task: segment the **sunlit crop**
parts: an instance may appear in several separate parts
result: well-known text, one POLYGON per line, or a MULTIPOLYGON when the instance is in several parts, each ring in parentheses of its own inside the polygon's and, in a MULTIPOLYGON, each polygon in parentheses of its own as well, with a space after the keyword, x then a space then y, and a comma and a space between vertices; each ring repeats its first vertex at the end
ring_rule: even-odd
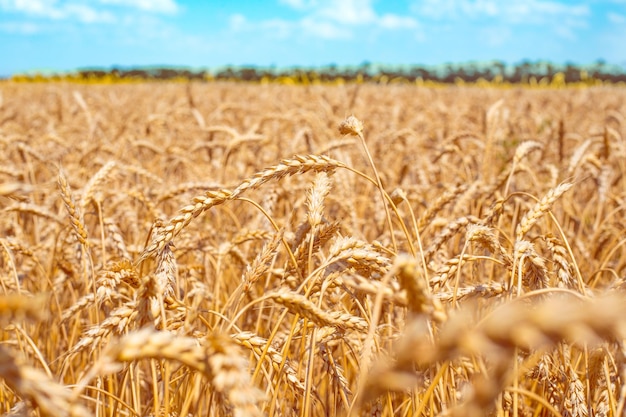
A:
POLYGON ((613 86, 574 88, 549 80, 553 88, 450 86, 394 82, 305 85, 294 83, 160 82, 0 83, 0 211, 0 415, 21 416, 618 416, 625 415, 626 257, 624 209, 626 202, 626 90, 613 86))

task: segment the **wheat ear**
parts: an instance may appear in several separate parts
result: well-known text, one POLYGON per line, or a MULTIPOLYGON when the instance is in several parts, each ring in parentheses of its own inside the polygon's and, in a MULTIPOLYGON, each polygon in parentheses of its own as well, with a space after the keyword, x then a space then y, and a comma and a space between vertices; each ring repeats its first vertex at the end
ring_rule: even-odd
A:
POLYGON ((239 351, 231 338, 221 335, 210 335, 200 343, 195 338, 176 336, 168 331, 157 331, 146 328, 129 334, 110 346, 104 354, 105 360, 98 364, 95 369, 99 372, 112 372, 116 370, 118 364, 124 362, 130 362, 146 358, 165 359, 177 361, 201 373, 207 377, 215 391, 219 393, 225 404, 235 416, 262 416, 259 406, 264 397, 258 389, 252 386, 247 369, 246 359, 239 351))
POLYGON ((320 326, 333 326, 342 329, 352 329, 363 332, 369 328, 369 324, 363 319, 349 314, 336 311, 330 312, 325 311, 316 305, 311 301, 302 295, 285 289, 268 294, 267 296, 276 302, 286 307, 292 312, 307 318, 320 326))
POLYGON ((523 236, 530 230, 543 214, 549 211, 556 200, 560 198, 564 193, 570 189, 573 185, 572 183, 563 183, 552 189, 526 213, 520 222, 516 227, 516 240, 518 241, 522 240, 523 236))
POLYGON ((75 201, 71 193, 70 187, 63 172, 59 170, 58 182, 62 198, 69 216, 72 227, 78 240, 84 247, 88 246, 87 238, 88 236, 80 209, 76 206, 75 201))
POLYGON ((284 159, 277 165, 266 169, 243 181, 238 187, 231 191, 227 190, 207 191, 204 195, 195 197, 190 204, 180 209, 179 214, 171 219, 167 224, 157 230, 152 242, 144 251, 138 261, 143 260, 160 250, 183 230, 195 218, 210 208, 235 199, 247 191, 258 187, 273 179, 278 180, 286 176, 313 171, 331 171, 337 168, 346 166, 342 163, 325 156, 310 155, 302 156, 297 155, 290 159, 284 159))
POLYGON ((87 417, 92 415, 87 409, 73 400, 72 391, 52 379, 44 372, 24 364, 5 348, 0 345, 0 375, 11 390, 21 397, 30 401, 40 412, 43 417, 87 417))

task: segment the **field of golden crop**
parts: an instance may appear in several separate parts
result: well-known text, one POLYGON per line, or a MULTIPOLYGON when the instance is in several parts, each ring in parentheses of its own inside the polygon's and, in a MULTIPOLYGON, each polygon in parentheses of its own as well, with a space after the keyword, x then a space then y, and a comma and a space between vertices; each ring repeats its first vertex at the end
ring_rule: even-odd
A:
POLYGON ((491 416, 623 416, 626 410, 626 89, 611 87, 576 89, 433 88, 393 85, 306 86, 148 83, 127 85, 21 84, 0 82, 0 415, 7 416, 491 416))

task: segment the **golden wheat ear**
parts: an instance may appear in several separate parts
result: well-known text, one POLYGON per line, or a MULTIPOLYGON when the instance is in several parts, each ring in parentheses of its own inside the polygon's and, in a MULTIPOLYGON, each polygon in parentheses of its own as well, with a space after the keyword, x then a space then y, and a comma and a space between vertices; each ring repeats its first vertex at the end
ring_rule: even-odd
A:
POLYGON ((253 386, 250 380, 246 360, 235 343, 230 337, 216 334, 206 336, 201 342, 194 338, 177 336, 170 332, 161 332, 147 328, 129 334, 110 346, 104 353, 101 360, 94 369, 98 372, 112 372, 123 363, 132 362, 149 358, 177 361, 200 373, 208 379, 224 409, 236 415, 263 416, 258 405, 265 399, 263 393, 253 386))
MULTIPOLYGON (((72 391, 52 378, 47 364, 45 364, 47 372, 38 369, 27 364, 24 359, 7 347, 0 345, 0 377, 11 391, 26 401, 16 404, 15 411, 21 410, 25 413, 29 410, 37 410, 43 415, 69 417, 88 416, 92 415, 90 411, 74 399, 72 391)), ((48 315, 46 308, 49 299, 48 295, 39 295, 35 297, 16 294, 0 296, 0 326, 7 326, 10 322, 14 326, 20 326, 16 324, 27 320, 36 322, 44 320, 48 315)))
POLYGON ((7 295, 0 295, 0 325, 5 325, 25 320, 40 321, 46 319, 49 314, 45 307, 49 301, 49 295, 45 294, 39 294, 35 296, 31 296, 16 294, 11 294, 7 295))

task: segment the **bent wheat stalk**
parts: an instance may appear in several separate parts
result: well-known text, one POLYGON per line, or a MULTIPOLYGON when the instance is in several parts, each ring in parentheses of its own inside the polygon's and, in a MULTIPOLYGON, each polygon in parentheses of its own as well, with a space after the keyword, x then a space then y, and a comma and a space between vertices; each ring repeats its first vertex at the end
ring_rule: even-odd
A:
POLYGON ((346 167, 343 163, 332 159, 326 156, 309 155, 303 156, 297 155, 290 159, 284 159, 277 165, 266 169, 243 181, 238 187, 231 191, 227 190, 208 191, 202 196, 195 197, 190 205, 186 205, 180 210, 178 215, 174 217, 165 225, 157 230, 152 242, 144 251, 140 257, 138 262, 142 261, 156 253, 175 237, 195 218, 210 208, 235 199, 240 196, 246 191, 257 188, 273 179, 278 180, 286 176, 313 171, 332 171, 337 168, 346 167))
POLYGON ((263 392, 252 386, 248 372, 246 360, 230 337, 222 335, 210 335, 200 341, 195 338, 178 336, 166 331, 157 331, 147 328, 140 330, 129 334, 110 346, 104 353, 100 360, 83 380, 79 390, 87 383, 89 379, 101 373, 111 373, 119 369, 122 363, 151 358, 172 360, 177 361, 203 374, 210 382, 213 389, 225 399, 224 407, 231 408, 235 416, 262 416, 259 404, 264 398, 263 392))

